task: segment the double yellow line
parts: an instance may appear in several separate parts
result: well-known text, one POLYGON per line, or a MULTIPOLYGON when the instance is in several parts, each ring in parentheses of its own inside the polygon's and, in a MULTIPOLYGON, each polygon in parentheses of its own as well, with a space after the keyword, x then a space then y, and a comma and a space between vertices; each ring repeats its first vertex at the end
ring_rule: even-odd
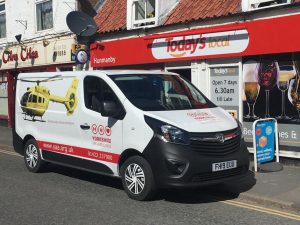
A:
MULTIPOLYGON (((216 201, 226 204, 242 208, 244 208, 257 211, 260 212, 269 214, 281 217, 298 221, 300 221, 300 215, 289 213, 281 211, 268 208, 260 206, 258 206, 234 200, 226 200, 219 198, 221 197, 213 196, 214 197, 216 201)), ((22 156, 14 152, 0 149, 0 153, 6 154, 14 156, 22 157, 22 156)))
POLYGON ((281 211, 264 207, 260 206, 253 205, 248 203, 244 203, 239 201, 233 200, 226 200, 219 198, 221 197, 214 196, 216 200, 225 204, 226 204, 238 207, 252 210, 256 211, 273 215, 281 217, 298 221, 300 221, 300 214, 295 214, 281 211))

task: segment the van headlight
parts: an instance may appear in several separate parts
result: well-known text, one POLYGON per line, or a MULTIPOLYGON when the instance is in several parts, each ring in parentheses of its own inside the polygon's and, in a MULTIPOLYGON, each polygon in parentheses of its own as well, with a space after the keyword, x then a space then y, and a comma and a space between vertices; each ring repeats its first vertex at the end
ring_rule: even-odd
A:
POLYGON ((158 138, 165 142, 177 144, 185 144, 185 145, 189 144, 189 137, 188 132, 176 127, 169 124, 167 124, 159 120, 152 118, 148 116, 145 116, 145 122, 151 127, 155 134, 158 138))

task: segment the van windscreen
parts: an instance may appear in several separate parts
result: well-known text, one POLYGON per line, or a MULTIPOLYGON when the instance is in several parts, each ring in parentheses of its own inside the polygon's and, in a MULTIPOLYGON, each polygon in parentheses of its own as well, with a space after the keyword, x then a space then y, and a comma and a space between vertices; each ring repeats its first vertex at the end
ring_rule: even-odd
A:
POLYGON ((161 111, 176 110, 199 109, 215 107, 206 97, 189 82, 177 75, 159 74, 134 74, 130 75, 115 75, 109 76, 117 85, 132 104, 133 104, 140 109, 146 111, 161 111))

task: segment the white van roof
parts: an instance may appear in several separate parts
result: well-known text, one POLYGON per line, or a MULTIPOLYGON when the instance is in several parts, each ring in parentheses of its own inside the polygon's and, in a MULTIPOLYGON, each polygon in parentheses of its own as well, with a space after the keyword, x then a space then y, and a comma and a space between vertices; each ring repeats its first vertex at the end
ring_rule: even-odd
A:
MULTIPOLYGON (((165 74, 174 75, 178 75, 178 74, 170 72, 158 70, 101 70, 101 72, 106 73, 108 75, 114 75, 131 74, 165 74)), ((95 71, 97 71, 96 69, 95 71)))
POLYGON ((30 77, 34 78, 37 77, 47 77, 55 75, 79 76, 82 74, 98 75, 105 74, 109 76, 127 74, 163 74, 174 75, 178 75, 178 74, 170 72, 157 70, 92 70, 90 71, 68 71, 48 72, 39 72, 25 73, 21 73, 19 74, 19 78, 30 77))

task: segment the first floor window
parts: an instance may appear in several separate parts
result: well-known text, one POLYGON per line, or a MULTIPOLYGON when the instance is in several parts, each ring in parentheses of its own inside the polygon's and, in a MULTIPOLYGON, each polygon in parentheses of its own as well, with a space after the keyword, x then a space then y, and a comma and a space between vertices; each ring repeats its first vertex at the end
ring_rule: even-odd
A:
POLYGON ((49 29, 53 28, 53 13, 52 0, 44 1, 37 0, 36 7, 37 25, 37 31, 40 31, 49 29))
POLYGON ((0 38, 2 38, 6 37, 6 20, 5 7, 5 3, 0 3, 0 38))
POLYGON ((139 0, 134 3, 135 5, 135 20, 142 20, 151 18, 155 17, 155 0, 139 0))
POLYGON ((150 25, 154 25, 156 20, 155 18, 156 16, 155 8, 156 0, 133 0, 133 23, 135 27, 138 27, 150 25))

